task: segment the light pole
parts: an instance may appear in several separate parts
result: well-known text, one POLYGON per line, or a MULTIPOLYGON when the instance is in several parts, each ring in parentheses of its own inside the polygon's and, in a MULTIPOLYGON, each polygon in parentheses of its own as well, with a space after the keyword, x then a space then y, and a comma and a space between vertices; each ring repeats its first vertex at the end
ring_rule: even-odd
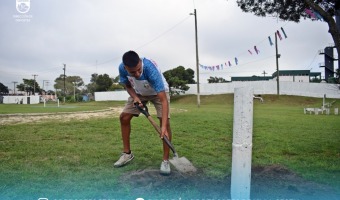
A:
POLYGON ((15 89, 17 83, 19 83, 15 81, 11 82, 14 83, 14 94, 13 92, 14 96, 16 92, 15 89))
POLYGON ((64 84, 64 102, 65 104, 66 92, 66 85, 65 80, 66 82, 65 78, 66 80, 66 64, 62 64, 64 65, 63 71, 64 69, 64 78, 63 76, 64 84))
POLYGON ((46 81, 46 86, 49 82, 49 80, 43 80, 43 89, 45 92, 46 93, 45 87, 45 83, 46 81))
POLYGON ((72 82, 74 86, 74 101, 76 101, 75 94, 75 90, 76 82, 72 82))
POLYGON ((200 95, 199 78, 199 64, 198 49, 198 45, 197 28, 197 14, 196 9, 194 9, 194 13, 190 13, 190 15, 194 15, 195 17, 195 35, 196 51, 196 65, 197 81, 197 106, 200 107, 200 95))
POLYGON ((278 53, 277 37, 277 31, 275 34, 275 39, 276 55, 276 60, 277 76, 277 94, 279 97, 280 93, 279 80, 279 63, 278 59, 279 59, 281 55, 278 53))

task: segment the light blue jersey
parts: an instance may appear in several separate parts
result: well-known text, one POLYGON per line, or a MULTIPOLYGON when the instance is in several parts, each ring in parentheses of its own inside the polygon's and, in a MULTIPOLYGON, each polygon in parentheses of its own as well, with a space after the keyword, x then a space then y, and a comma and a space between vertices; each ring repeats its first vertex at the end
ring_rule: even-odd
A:
POLYGON ((119 66, 120 82, 122 84, 129 84, 133 87, 137 94, 144 96, 156 95, 158 93, 163 91, 168 92, 169 92, 169 88, 168 84, 161 71, 155 62, 149 59, 145 58, 141 58, 142 62, 142 72, 141 76, 137 79, 134 77, 129 75, 128 71, 125 68, 123 63, 122 62, 119 66))

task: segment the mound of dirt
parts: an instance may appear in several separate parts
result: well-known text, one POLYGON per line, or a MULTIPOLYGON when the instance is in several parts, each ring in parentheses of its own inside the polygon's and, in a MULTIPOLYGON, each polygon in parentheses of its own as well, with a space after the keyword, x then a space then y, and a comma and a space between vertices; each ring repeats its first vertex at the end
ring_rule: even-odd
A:
POLYGON ((73 112, 48 113, 33 113, 21 114, 23 113, 15 114, 1 114, 0 117, 0 125, 20 124, 33 123, 39 123, 49 121, 61 121, 65 122, 73 120, 83 120, 95 118, 114 117, 118 117, 121 112, 123 108, 121 107, 113 107, 113 108, 102 110, 93 111, 73 112))
MULTIPOLYGON (((221 179, 213 179, 206 176, 200 170, 194 174, 182 174, 177 171, 173 170, 170 176, 163 176, 159 174, 159 170, 151 169, 144 169, 127 173, 122 175, 120 182, 131 187, 131 193, 138 196, 151 199, 155 198, 176 199, 230 199, 230 190, 231 178, 228 176, 221 179)), ((291 200, 295 199, 304 200, 322 200, 320 199, 335 200, 340 196, 331 187, 304 180, 295 173, 280 165, 273 165, 264 167, 255 167, 252 169, 251 190, 251 199, 287 199, 291 200)))

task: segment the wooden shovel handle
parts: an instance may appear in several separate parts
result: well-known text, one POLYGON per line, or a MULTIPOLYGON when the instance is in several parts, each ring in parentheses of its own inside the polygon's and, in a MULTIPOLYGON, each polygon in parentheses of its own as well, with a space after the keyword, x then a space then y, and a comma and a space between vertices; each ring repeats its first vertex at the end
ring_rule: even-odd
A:
MULTIPOLYGON (((153 126, 157 132, 158 132, 161 137, 162 133, 161 135, 161 130, 160 128, 155 122, 148 112, 148 109, 145 103, 143 103, 144 109, 139 106, 138 103, 135 103, 135 105, 139 111, 145 115, 149 121, 153 126)), ((177 156, 177 154, 175 149, 171 142, 169 140, 167 136, 165 134, 163 138, 161 138, 169 147, 172 151, 175 156, 176 158, 177 156)))

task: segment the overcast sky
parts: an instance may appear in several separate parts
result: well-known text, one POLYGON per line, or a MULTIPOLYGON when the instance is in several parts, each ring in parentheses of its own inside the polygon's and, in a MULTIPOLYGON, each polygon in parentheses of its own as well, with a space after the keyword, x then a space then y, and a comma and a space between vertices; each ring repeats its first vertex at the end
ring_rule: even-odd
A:
POLYGON ((23 79, 33 79, 34 74, 41 88, 45 81, 45 89, 53 89, 54 80, 63 73, 63 64, 66 63, 66 76, 81 76, 86 84, 90 82, 91 73, 108 74, 112 77, 117 77, 122 54, 129 50, 135 50, 141 56, 155 60, 163 72, 181 65, 196 71, 195 42, 195 17, 189 14, 196 8, 197 12, 198 34, 198 48, 200 64, 207 66, 215 66, 230 61, 232 65, 219 70, 211 71, 200 68, 200 82, 205 83, 210 76, 222 77, 230 81, 230 76, 247 76, 254 75, 263 76, 263 70, 270 75, 276 71, 275 46, 270 46, 268 36, 274 41, 274 32, 283 28, 287 36, 278 41, 278 48, 281 55, 279 62, 280 70, 310 70, 323 73, 323 68, 319 68, 319 63, 324 63, 324 57, 317 52, 334 42, 328 32, 327 22, 303 20, 299 23, 285 22, 273 17, 261 18, 249 13, 243 13, 233 0, 228 0, 89 0, 31 0, 29 12, 22 14, 16 10, 16 0, 2 0, 0 10, 0 82, 13 90, 13 82, 23 83, 23 79), (27 18, 31 21, 18 22, 18 18, 27 18), (254 46, 259 50, 259 54, 255 53, 254 46), (235 56, 238 60, 238 65, 235 65, 235 56))

